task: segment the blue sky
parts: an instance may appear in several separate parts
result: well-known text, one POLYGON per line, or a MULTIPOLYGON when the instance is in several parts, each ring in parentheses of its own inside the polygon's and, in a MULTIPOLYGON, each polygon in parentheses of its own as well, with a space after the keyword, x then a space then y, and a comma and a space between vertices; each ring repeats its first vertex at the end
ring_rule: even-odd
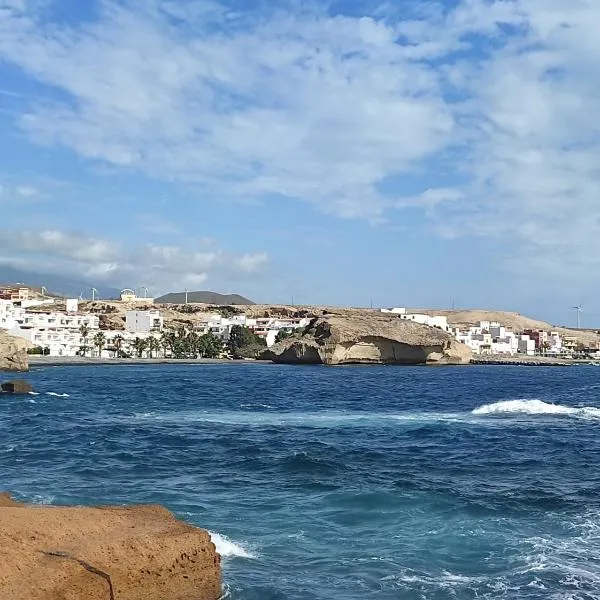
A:
POLYGON ((199 0, 0 0, 0 260, 25 269, 66 274, 117 287, 148 286, 152 292, 199 288, 238 292, 260 301, 390 306, 485 307, 520 311, 561 323, 574 322, 573 305, 583 302, 588 323, 600 324, 599 276, 600 246, 600 111, 600 35, 600 12, 595 0, 300 1, 270 2, 199 0))

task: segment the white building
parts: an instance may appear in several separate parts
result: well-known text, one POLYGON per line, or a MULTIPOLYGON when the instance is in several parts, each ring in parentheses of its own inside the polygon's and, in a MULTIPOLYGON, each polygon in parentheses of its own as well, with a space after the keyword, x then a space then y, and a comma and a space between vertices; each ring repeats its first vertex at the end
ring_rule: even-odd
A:
POLYGON ((137 303, 154 304, 154 298, 142 297, 137 296, 136 292, 130 289, 125 289, 121 291, 120 298, 122 302, 127 303, 137 303))
POLYGON ((15 305, 11 300, 0 300, 0 328, 10 330, 17 326, 19 322, 23 320, 26 311, 20 307, 15 305))
POLYGON ((163 330, 163 318, 158 310, 153 310, 149 311, 127 311, 125 327, 128 332, 140 334, 146 334, 160 332, 163 330))
POLYGON ((380 312, 401 315, 406 314, 406 308, 400 307, 395 307, 390 309, 386 309, 384 308, 380 309, 380 312))
POLYGON ((80 351, 82 346, 91 346, 93 337, 99 330, 99 316, 89 314, 69 314, 57 312, 41 313, 22 311, 14 320, 9 330, 10 334, 29 341, 35 346, 44 348, 52 356, 76 356, 80 351), (82 336, 82 327, 87 328, 87 337, 82 336))
POLYGON ((529 335, 520 335, 518 339, 518 350, 520 354, 525 354, 530 356, 534 356, 536 348, 534 339, 531 339, 529 335))
POLYGON ((421 324, 440 329, 449 332, 452 331, 448 324, 448 320, 446 316, 433 316, 415 313, 411 313, 409 314, 400 314, 400 318, 404 320, 409 320, 421 324))

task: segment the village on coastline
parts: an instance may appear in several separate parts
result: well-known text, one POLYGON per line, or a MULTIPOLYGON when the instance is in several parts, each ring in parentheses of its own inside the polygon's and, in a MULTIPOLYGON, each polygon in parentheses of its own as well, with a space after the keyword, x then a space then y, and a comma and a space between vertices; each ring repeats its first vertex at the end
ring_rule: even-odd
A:
MULTIPOLYGON (((220 306, 200 308, 190 303, 177 307, 179 312, 194 315, 193 322, 175 319, 166 320, 163 313, 168 309, 163 305, 155 305, 152 298, 137 296, 133 290, 123 290, 119 301, 83 302, 77 299, 50 297, 41 289, 11 285, 0 287, 0 328, 10 335, 25 340, 29 346, 29 353, 52 357, 85 357, 106 359, 127 358, 253 358, 262 349, 270 348, 280 341, 307 327, 312 317, 303 310, 288 316, 248 316, 242 307, 220 306), (123 315, 111 317, 111 312, 123 315)), ((470 349, 475 357, 524 357, 547 356, 557 358, 600 358, 600 341, 583 342, 574 332, 569 336, 542 329, 528 329, 514 331, 497 321, 481 321, 476 325, 465 328, 450 325, 447 316, 416 313, 403 308, 389 308, 378 312, 447 332, 470 349)))

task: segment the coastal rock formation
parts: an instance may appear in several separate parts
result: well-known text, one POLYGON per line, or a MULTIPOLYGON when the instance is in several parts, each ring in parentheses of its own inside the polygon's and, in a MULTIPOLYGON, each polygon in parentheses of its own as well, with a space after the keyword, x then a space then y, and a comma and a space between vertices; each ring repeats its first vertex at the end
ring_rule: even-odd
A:
POLYGON ((16 394, 28 394, 33 392, 33 387, 27 381, 21 380, 12 380, 0 384, 0 388, 1 392, 5 393, 16 394))
POLYGON ((469 348, 444 331, 395 317, 373 313, 352 315, 342 314, 330 314, 314 319, 301 337, 293 337, 277 344, 263 354, 261 358, 280 363, 297 363, 335 365, 357 363, 393 364, 469 364, 472 354, 469 348))
POLYGON ((17 337, 11 336, 3 330, 0 330, 0 371, 28 371, 27 349, 29 345, 27 341, 17 337))
POLYGON ((26 506, 15 502, 7 495, 0 494, 0 597, 4 600, 182 600, 216 600, 221 596, 220 559, 208 533, 179 521, 167 510, 158 506, 142 506, 126 508, 103 508, 26 506))

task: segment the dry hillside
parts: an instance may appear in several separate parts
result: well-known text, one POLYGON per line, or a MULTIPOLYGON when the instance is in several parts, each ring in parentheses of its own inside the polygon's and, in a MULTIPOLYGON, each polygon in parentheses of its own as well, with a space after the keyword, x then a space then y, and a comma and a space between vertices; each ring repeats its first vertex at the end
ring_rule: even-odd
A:
MULTIPOLYGON (((329 312, 349 316, 379 312, 378 309, 346 308, 314 305, 293 306, 289 305, 242 305, 227 307, 196 303, 190 303, 186 305, 166 304, 156 304, 151 307, 160 310, 167 326, 191 325, 206 318, 210 314, 218 312, 224 315, 242 313, 250 317, 288 317, 295 316, 320 317, 329 312)), ((416 308, 407 312, 447 316, 450 324, 463 328, 478 325, 480 321, 497 321, 512 331, 519 332, 529 328, 551 331, 557 331, 564 336, 577 337, 582 343, 587 343, 600 341, 600 333, 596 330, 580 330, 560 327, 513 312, 477 310, 436 310, 416 308)), ((80 310, 87 311, 106 316, 101 320, 106 324, 117 329, 122 328, 126 311, 131 309, 144 310, 148 308, 147 304, 130 305, 117 301, 102 301, 80 303, 80 310)), ((53 308, 58 309, 64 308, 59 301, 53 308)), ((48 307, 39 307, 40 311, 48 310, 48 307)))
POLYGON ((514 312, 488 311, 479 309, 467 310, 444 310, 410 309, 411 312, 433 315, 447 316, 449 324, 463 328, 478 325, 480 321, 495 321, 516 332, 522 331, 526 329, 538 329, 548 331, 557 331, 564 336, 575 337, 585 342, 600 341, 600 333, 596 330, 580 330, 556 326, 549 323, 531 318, 514 312))

